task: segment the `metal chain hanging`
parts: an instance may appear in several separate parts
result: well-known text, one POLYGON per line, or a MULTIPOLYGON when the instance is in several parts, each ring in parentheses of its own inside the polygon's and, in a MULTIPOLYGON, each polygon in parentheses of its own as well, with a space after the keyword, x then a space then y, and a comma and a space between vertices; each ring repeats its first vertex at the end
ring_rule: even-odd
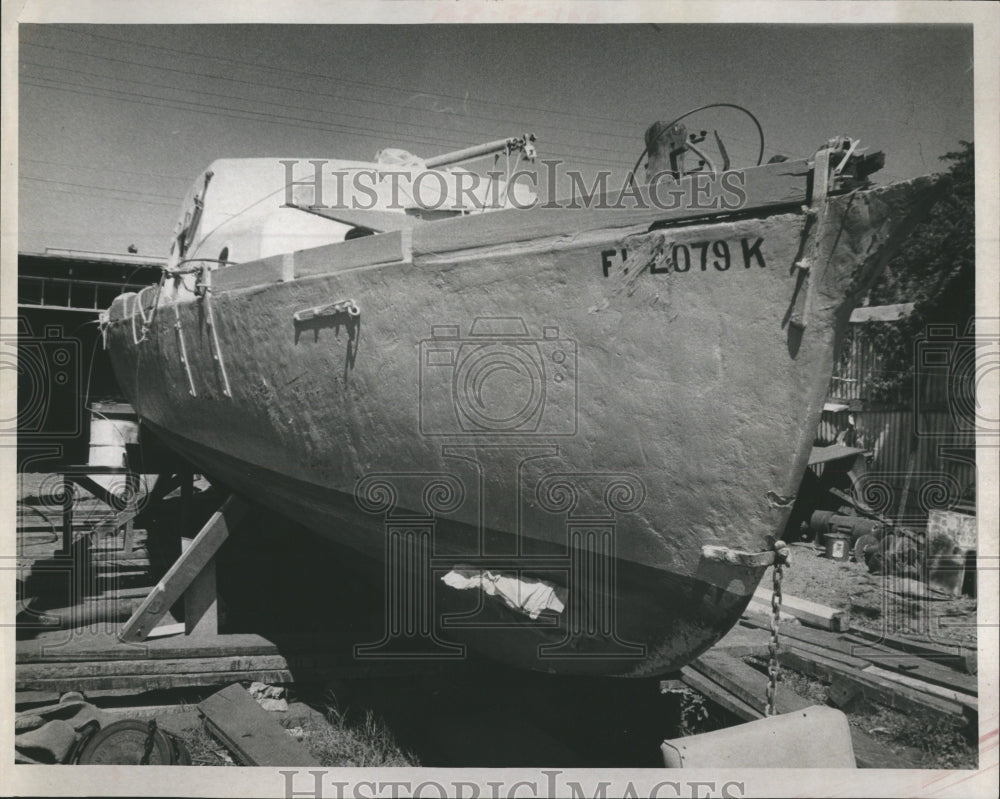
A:
POLYGON ((777 715, 776 704, 776 694, 779 675, 779 663, 778 659, 780 616, 782 597, 782 588, 783 568, 790 563, 790 552, 786 543, 779 540, 774 543, 773 586, 771 604, 771 616, 770 625, 771 635, 768 647, 769 652, 768 673, 769 680, 766 690, 766 697, 767 701, 766 714, 770 716, 777 715))

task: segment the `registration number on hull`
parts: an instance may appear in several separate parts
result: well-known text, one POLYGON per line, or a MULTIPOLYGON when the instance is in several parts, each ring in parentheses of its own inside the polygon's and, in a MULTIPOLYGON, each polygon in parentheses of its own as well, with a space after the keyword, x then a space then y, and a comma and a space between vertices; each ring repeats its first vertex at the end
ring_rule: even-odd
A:
MULTIPOLYGON (((750 269, 755 265, 761 268, 767 267, 762 250, 763 238, 742 238, 736 241, 718 240, 672 244, 667 251, 667 257, 649 264, 649 273, 658 274, 717 271, 722 272, 741 265, 745 269, 750 269)), ((601 255, 601 267, 604 277, 609 277, 612 269, 619 265, 623 274, 628 274, 627 260, 628 253, 626 248, 602 250, 601 255)))

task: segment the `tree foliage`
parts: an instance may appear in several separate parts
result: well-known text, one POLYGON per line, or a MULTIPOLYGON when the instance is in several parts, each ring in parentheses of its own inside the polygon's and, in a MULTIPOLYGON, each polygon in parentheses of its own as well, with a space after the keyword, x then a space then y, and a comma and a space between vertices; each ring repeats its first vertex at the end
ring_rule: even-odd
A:
POLYGON ((948 194, 932 207, 927 219, 922 222, 890 261, 881 279, 871 290, 871 305, 916 302, 916 313, 928 321, 966 321, 974 311, 975 239, 974 148, 972 143, 963 141, 960 150, 942 155, 942 160, 950 163, 949 171, 952 181, 948 194))
MULTIPOLYGON (((914 302, 914 312, 906 319, 893 323, 877 323, 852 327, 851 334, 877 338, 881 355, 878 373, 868 375, 865 399, 876 401, 895 401, 912 396, 914 373, 914 343, 930 324, 952 324, 959 335, 965 332, 975 313, 975 225, 974 144, 961 140, 959 149, 942 156, 952 181, 946 195, 935 204, 928 216, 915 230, 888 264, 882 276, 869 292, 869 305, 879 305, 914 302)), ((842 352, 846 357, 852 348, 848 339, 842 352)))

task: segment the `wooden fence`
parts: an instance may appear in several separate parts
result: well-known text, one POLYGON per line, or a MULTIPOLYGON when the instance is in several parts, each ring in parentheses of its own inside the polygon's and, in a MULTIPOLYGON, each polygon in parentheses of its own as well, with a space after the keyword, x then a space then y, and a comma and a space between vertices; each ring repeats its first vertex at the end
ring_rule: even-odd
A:
POLYGON ((830 385, 829 399, 816 437, 823 442, 842 441, 873 453, 868 473, 857 487, 864 502, 900 523, 916 526, 924 525, 932 509, 974 511, 976 492, 975 450, 977 423, 974 389, 976 344, 969 332, 949 325, 930 326, 912 342, 912 368, 887 357, 904 334, 900 325, 867 314, 855 315, 830 385))

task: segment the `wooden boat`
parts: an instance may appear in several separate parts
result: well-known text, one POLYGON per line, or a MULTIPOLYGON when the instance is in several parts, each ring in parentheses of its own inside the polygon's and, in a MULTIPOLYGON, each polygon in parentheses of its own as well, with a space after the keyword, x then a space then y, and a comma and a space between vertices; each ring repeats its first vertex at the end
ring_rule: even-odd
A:
MULTIPOLYGON (((552 672, 643 676, 675 670, 708 648, 734 624, 754 593, 807 464, 841 335, 855 304, 941 186, 933 177, 874 187, 866 177, 881 164, 847 139, 833 140, 813 157, 746 168, 685 172, 677 155, 691 139, 674 126, 649 138, 651 182, 572 203, 525 204, 503 186, 501 209, 469 212, 455 206, 456 161, 498 149, 488 146, 425 162, 394 152, 374 163, 301 159, 220 160, 195 181, 161 285, 118 297, 104 317, 104 336, 122 387, 147 427, 213 479, 362 554, 385 585, 386 637, 357 647, 357 657, 463 657, 466 646, 499 660, 552 672), (328 205, 317 197, 319 174, 381 173, 392 165, 411 181, 428 172, 443 176, 437 207, 389 208, 383 192, 366 208, 328 205)), ((501 152, 530 148, 530 138, 500 142, 501 152)))

